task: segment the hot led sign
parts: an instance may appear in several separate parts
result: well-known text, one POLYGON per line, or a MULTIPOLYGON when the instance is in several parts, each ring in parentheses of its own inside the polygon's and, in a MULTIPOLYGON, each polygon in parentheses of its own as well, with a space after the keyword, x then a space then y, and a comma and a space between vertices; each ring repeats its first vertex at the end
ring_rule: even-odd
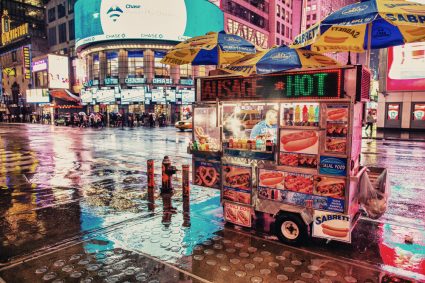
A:
POLYGON ((208 79, 209 78, 201 79, 201 101, 229 100, 272 99, 286 98, 286 99, 309 98, 336 98, 341 97, 342 83, 343 79, 341 70, 337 69, 338 70, 312 71, 279 74, 249 77, 236 77, 208 79))

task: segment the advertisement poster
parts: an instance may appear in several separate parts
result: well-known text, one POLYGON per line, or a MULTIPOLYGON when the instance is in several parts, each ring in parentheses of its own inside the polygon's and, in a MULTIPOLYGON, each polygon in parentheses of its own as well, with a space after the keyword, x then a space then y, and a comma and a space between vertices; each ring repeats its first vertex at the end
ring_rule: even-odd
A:
POLYGON ((344 199, 345 197, 345 193, 346 183, 345 178, 333 178, 329 177, 317 176, 315 179, 314 194, 320 196, 333 198, 340 199, 344 199))
POLYGON ((145 89, 143 88, 136 88, 132 89, 125 89, 121 90, 121 103, 124 104, 134 103, 135 102, 140 103, 144 101, 145 99, 145 89))
POLYGON ((48 89, 30 89, 26 91, 26 99, 27 103, 49 103, 50 101, 50 97, 48 89))
POLYGON ((225 105, 223 108, 223 133, 225 139, 235 138, 238 139, 263 139, 264 141, 269 139, 276 143, 277 130, 278 126, 278 104, 259 104, 257 105, 246 105, 241 106, 231 105, 225 105))
POLYGON ((292 130, 282 129, 280 135, 280 148, 281 152, 296 153, 310 154, 317 155, 319 146, 319 132, 312 130, 292 130))
POLYGON ((329 152, 342 153, 346 153, 347 147, 348 121, 349 109, 348 105, 327 105, 326 110, 326 134, 325 151, 329 152))
POLYGON ((49 88, 69 89, 70 85, 69 78, 69 61, 68 57, 49 54, 48 57, 48 66, 49 84, 49 88))
POLYGON ((319 173, 325 175, 346 176, 347 174, 347 159, 345 158, 331 157, 325 156, 321 156, 320 158, 319 173))
POLYGON ((23 64, 24 66, 23 70, 25 75, 25 79, 31 79, 31 55, 30 46, 24 46, 23 49, 23 56, 24 60, 23 64))
POLYGON ((417 43, 411 43, 399 46, 388 48, 388 71, 386 84, 387 88, 387 91, 425 91, 425 68, 422 67, 425 65, 425 42, 419 42, 417 43))
POLYGON ((224 216, 225 220, 234 224, 235 224, 246 227, 251 227, 252 224, 251 219, 251 208, 248 206, 244 206, 225 202, 224 205, 224 216))
POLYGON ((345 179, 330 178, 314 176, 306 174, 301 174, 270 170, 260 169, 258 175, 259 184, 258 189, 258 195, 260 199, 269 200, 301 206, 305 206, 307 201, 313 201, 313 208, 338 212, 344 212, 345 179))
POLYGON ((252 172, 252 168, 248 167, 233 165, 223 165, 223 199, 230 201, 235 202, 246 204, 251 204, 251 196, 252 172))
POLYGON ((425 121, 425 104, 414 104, 413 115, 413 120, 418 121, 425 121))
POLYGON ((399 118, 400 104, 388 104, 388 115, 387 119, 390 120, 399 120, 399 118))
POLYGON ((76 24, 75 31, 77 48, 82 45, 95 42, 109 40, 139 39, 181 41, 194 36, 205 34, 211 31, 222 31, 224 26, 223 12, 216 6, 207 1, 179 0, 157 0, 153 1, 141 0, 136 1, 122 0, 78 0, 75 5, 75 20, 76 24), (135 27, 136 22, 140 24, 135 27))
POLYGON ((350 231, 351 223, 350 215, 346 215, 337 213, 332 213, 321 211, 315 211, 314 215, 313 228, 313 237, 317 237, 322 238, 331 239, 344 242, 351 243, 351 235, 350 231))
POLYGON ((197 146, 199 150, 208 151, 218 151, 221 149, 220 140, 220 129, 217 125, 217 109, 214 107, 206 107, 202 108, 198 107, 194 109, 194 116, 195 116, 193 128, 194 129, 195 139, 197 146))
POLYGON ((281 105, 281 121, 280 126, 303 126, 318 127, 319 123, 320 103, 286 103, 281 105))
POLYGON ((221 164, 217 162, 206 162, 195 160, 195 178, 194 183, 199 186, 208 187, 218 189, 220 189, 221 181, 221 164))

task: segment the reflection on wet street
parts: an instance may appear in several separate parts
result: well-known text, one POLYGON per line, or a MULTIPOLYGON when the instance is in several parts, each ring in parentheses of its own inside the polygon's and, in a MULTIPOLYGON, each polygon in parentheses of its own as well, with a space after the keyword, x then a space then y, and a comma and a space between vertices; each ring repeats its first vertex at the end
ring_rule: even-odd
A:
POLYGON ((235 228, 223 223, 219 191, 195 187, 191 188, 190 202, 183 199, 180 187, 181 171, 173 181, 176 191, 172 194, 159 194, 158 189, 153 196, 147 193, 146 161, 154 158, 157 186, 163 157, 167 154, 180 171, 182 164, 191 164, 191 158, 185 149, 192 134, 176 132, 174 128, 152 129, 108 129, 98 130, 29 125, 0 125, 0 277, 8 282, 294 282, 404 282, 425 281, 425 202, 424 185, 425 143, 373 141, 364 143, 362 161, 366 165, 375 165, 389 168, 392 191, 388 212, 378 221, 362 219, 353 234, 352 245, 314 240, 300 248, 293 248, 281 244, 270 234, 235 228))

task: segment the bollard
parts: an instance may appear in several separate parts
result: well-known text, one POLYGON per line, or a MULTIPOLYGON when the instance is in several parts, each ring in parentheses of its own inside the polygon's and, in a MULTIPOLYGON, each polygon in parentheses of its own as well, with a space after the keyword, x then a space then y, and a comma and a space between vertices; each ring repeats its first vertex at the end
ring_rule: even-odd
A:
POLYGON ((189 198, 190 194, 189 174, 190 165, 182 165, 182 188, 183 198, 189 198))
POLYGON ((153 191, 155 186, 154 175, 154 161, 153 159, 149 159, 147 162, 147 166, 148 182, 148 190, 152 190, 153 191))
POLYGON ((154 191, 155 187, 154 174, 154 161, 153 159, 149 159, 147 162, 147 167, 148 187, 148 209, 151 211, 153 211, 155 207, 154 200, 154 191))
POLYGON ((169 157, 165 156, 162 162, 162 182, 161 193, 167 192, 171 192, 172 190, 172 175, 174 175, 177 171, 178 170, 174 167, 176 166, 171 166, 171 161, 169 157))

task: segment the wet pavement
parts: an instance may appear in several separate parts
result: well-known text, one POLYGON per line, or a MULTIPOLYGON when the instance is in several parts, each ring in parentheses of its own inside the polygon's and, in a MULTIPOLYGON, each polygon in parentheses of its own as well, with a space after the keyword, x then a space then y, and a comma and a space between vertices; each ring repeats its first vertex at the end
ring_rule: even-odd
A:
POLYGON ((392 190, 387 212, 380 220, 361 219, 354 232, 351 245, 314 239, 298 248, 282 245, 271 234, 236 228, 223 222, 219 191, 192 187, 190 203, 183 202, 179 188, 180 174, 173 180, 177 189, 173 195, 159 195, 149 198, 146 191, 146 160, 152 158, 156 161, 155 173, 159 182, 160 162, 165 155, 169 155, 178 166, 192 163, 185 149, 191 133, 176 132, 173 128, 153 129, 107 129, 99 130, 56 127, 41 125, 0 125, 0 278, 7 282, 291 282, 425 282, 425 207, 424 180, 425 143, 374 140, 364 142, 362 164, 388 167, 392 190), (414 243, 405 243, 406 236, 410 237, 414 243))

